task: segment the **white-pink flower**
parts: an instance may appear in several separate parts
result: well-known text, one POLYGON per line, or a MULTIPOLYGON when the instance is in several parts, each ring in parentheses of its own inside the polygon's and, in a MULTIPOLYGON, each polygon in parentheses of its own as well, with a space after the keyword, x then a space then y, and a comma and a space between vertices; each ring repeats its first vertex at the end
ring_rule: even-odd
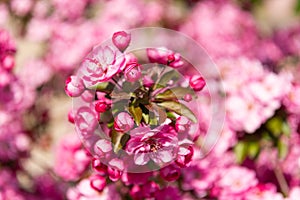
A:
POLYGON ((168 125, 164 125, 164 126, 157 129, 152 130, 148 127, 141 127, 137 128, 130 132, 131 138, 128 142, 126 147, 126 151, 134 156, 134 163, 137 165, 143 165, 147 164, 150 160, 154 161, 156 164, 161 165, 173 161, 176 157, 178 149, 178 140, 176 131, 172 127, 168 125))
POLYGON ((108 46, 104 47, 96 47, 88 58, 86 58, 81 67, 80 72, 84 82, 87 87, 94 85, 98 83, 107 81, 115 75, 125 64, 125 59, 123 54, 121 54, 115 50, 114 50, 108 46))

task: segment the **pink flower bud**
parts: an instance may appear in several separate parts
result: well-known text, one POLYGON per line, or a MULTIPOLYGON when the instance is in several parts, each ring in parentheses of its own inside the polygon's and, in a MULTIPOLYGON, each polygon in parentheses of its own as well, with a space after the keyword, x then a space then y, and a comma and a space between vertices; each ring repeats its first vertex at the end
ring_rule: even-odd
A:
POLYGON ((121 177, 123 173, 124 167, 124 162, 119 159, 116 158, 114 159, 109 162, 108 173, 110 180, 115 181, 119 180, 121 177))
POLYGON ((180 150, 178 154, 179 154, 175 162, 176 162, 177 165, 183 168, 184 167, 186 167, 191 163, 193 155, 194 155, 194 150, 192 146, 189 146, 187 149, 183 147, 180 147, 180 150), (182 150, 183 149, 185 150, 182 150))
POLYGON ((132 117, 127 113, 126 112, 123 112, 119 113, 115 119, 114 123, 114 127, 116 131, 121 132, 127 132, 132 129, 134 125, 134 121, 132 117))
POLYGON ((151 77, 147 76, 144 76, 143 79, 143 85, 146 87, 151 87, 154 83, 154 82, 151 77))
POLYGON ((183 101, 190 102, 192 99, 192 95, 190 94, 186 94, 183 99, 185 100, 183 101))
POLYGON ((75 123, 77 130, 81 132, 84 135, 88 135, 94 132, 98 125, 98 118, 97 113, 88 107, 84 106, 79 108, 75 117, 75 123))
POLYGON ((160 176, 165 180, 170 182, 174 181, 178 179, 180 175, 180 168, 179 168, 175 165, 170 165, 165 167, 160 170, 160 176))
POLYGON ((121 31, 114 33, 112 39, 113 44, 121 51, 123 52, 129 45, 129 44, 131 40, 131 34, 129 34, 124 31, 121 31))
POLYGON ((12 70, 13 66, 14 68, 15 62, 14 57, 11 55, 7 55, 3 58, 2 63, 2 65, 5 69, 9 71, 12 70))
POLYGON ((105 164, 101 163, 101 161, 99 159, 95 158, 93 158, 92 163, 92 167, 99 175, 103 176, 107 174, 107 166, 105 164))
POLYGON ((74 116, 75 118, 73 110, 70 110, 68 113, 68 120, 69 122, 74 124, 74 116))
POLYGON ((206 84, 205 80, 204 79, 204 78, 199 75, 195 75, 191 77, 189 83, 190 81, 190 85, 194 91, 201 91, 204 87, 206 84))
POLYGON ((100 157, 104 157, 102 156, 108 155, 109 152, 112 151, 112 146, 111 142, 105 139, 101 139, 97 141, 95 145, 95 153, 100 157))
POLYGON ((125 78, 126 80, 130 82, 134 82, 138 80, 141 76, 141 71, 138 63, 131 63, 127 65, 124 72, 125 78))
POLYGON ((191 121, 186 117, 185 116, 182 116, 178 117, 175 124, 175 128, 177 132, 181 133, 185 133, 189 131, 191 125, 191 121))
POLYGON ((85 88, 83 82, 79 77, 75 76, 70 76, 66 81, 65 92, 71 97, 77 97, 79 96, 84 92, 85 88))
POLYGON ((106 184, 106 179, 103 177, 99 175, 93 175, 89 178, 90 180, 90 184, 92 188, 100 192, 105 188, 106 184))

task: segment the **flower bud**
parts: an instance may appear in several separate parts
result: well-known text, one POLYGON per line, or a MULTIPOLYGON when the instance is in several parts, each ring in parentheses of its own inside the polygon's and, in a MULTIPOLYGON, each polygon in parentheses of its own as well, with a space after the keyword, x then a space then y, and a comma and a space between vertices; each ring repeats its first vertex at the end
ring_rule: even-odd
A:
POLYGON ((126 112, 123 112, 119 113, 115 119, 114 123, 114 127, 116 131, 121 132, 127 132, 132 129, 134 125, 134 121, 132 117, 127 113, 126 112))
POLYGON ((175 124, 175 128, 177 132, 181 133, 185 133, 189 131, 191 125, 191 121, 186 117, 185 116, 182 116, 178 117, 175 124))
POLYGON ((203 89, 206 84, 206 83, 204 79, 204 78, 199 75, 195 75, 191 77, 189 83, 190 81, 190 85, 194 91, 201 91, 203 89))
POLYGON ((113 44, 121 51, 123 52, 129 45, 129 44, 131 40, 131 34, 129 34, 124 31, 121 31, 114 33, 112 39, 113 44))
POLYGON ((191 94, 187 94, 183 97, 184 101, 189 102, 192 100, 192 95, 191 94))
POLYGON ((70 110, 68 113, 68 120, 69 122, 74 124, 74 118, 75 118, 73 110, 70 110))
POLYGON ((75 76, 70 76, 66 81, 65 92, 71 97, 77 97, 79 96, 84 92, 85 88, 83 82, 79 77, 75 76))
POLYGON ((143 79, 143 84, 145 87, 149 87, 153 86, 154 82, 150 76, 144 76, 143 79))
POLYGON ((170 165, 165 167, 160 170, 160 176, 165 180, 170 182, 174 181, 178 179, 180 175, 180 168, 178 168, 178 167, 174 165, 170 165))
POLYGON ((121 177, 123 173, 124 168, 124 164, 123 161, 120 160, 116 158, 114 159, 109 162, 108 173, 110 180, 115 181, 119 180, 121 177))
POLYGON ((90 180, 90 184, 92 188, 100 192, 105 188, 106 184, 106 179, 103 177, 99 175, 93 175, 89 178, 90 180))
POLYGON ((180 148, 185 149, 180 151, 179 150, 179 154, 176 160, 175 161, 178 166, 182 168, 185 167, 186 167, 191 163, 193 155, 194 155, 194 150, 192 146, 189 146, 187 149, 183 147, 180 148))
POLYGON ((92 163, 92 167, 99 175, 103 176, 107 174, 107 166, 105 164, 101 163, 101 161, 99 159, 95 158, 93 158, 92 163))
POLYGON ((134 82, 138 80, 141 76, 141 71, 138 63, 131 63, 127 65, 124 72, 125 79, 129 82, 134 82))
POLYGON ((2 63, 3 68, 4 68, 9 71, 12 70, 13 66, 14 68, 15 62, 14 57, 11 55, 7 55, 3 58, 2 63))

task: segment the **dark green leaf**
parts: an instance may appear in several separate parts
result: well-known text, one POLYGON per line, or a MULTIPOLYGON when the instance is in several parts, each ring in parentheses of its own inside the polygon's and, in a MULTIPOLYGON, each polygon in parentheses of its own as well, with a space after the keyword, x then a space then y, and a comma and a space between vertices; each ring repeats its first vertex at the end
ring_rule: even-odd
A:
POLYGON ((295 8, 296 13, 299 14, 300 12, 300 0, 297 0, 295 8))
POLYGON ((185 105, 178 102, 170 101, 167 101, 156 104, 162 107, 168 109, 166 110, 172 111, 180 115, 182 115, 188 117, 192 122, 196 123, 197 121, 197 119, 193 112, 187 107, 185 105))
POLYGON ((179 73, 175 70, 171 70, 173 71, 170 71, 164 74, 157 83, 155 87, 153 88, 158 88, 165 87, 170 80, 174 80, 175 81, 179 79, 179 73))
POLYGON ((142 119, 142 109, 139 107, 134 107, 132 104, 129 108, 129 111, 133 117, 136 124, 137 125, 139 126, 142 119))
POLYGON ((130 135, 118 132, 114 130, 113 129, 111 136, 113 145, 113 149, 115 153, 118 153, 126 144, 129 139, 130 139, 130 135))
POLYGON ((193 95, 194 93, 194 91, 188 88, 179 87, 175 87, 170 89, 169 89, 162 93, 157 94, 155 98, 158 100, 165 100, 180 99, 185 98, 183 97, 187 94, 189 94, 193 95))
POLYGON ((142 114, 143 119, 147 125, 148 123, 149 125, 150 119, 150 118, 149 114, 143 113, 142 114))
POLYGON ((276 137, 279 137, 281 135, 282 131, 282 126, 283 122, 281 118, 279 117, 274 117, 270 119, 266 124, 267 129, 276 137))
POLYGON ((113 91, 114 87, 115 87, 113 83, 109 82, 102 82, 104 83, 100 83, 95 86, 92 87, 92 89, 96 89, 95 90, 107 93, 111 93, 109 92, 113 91))

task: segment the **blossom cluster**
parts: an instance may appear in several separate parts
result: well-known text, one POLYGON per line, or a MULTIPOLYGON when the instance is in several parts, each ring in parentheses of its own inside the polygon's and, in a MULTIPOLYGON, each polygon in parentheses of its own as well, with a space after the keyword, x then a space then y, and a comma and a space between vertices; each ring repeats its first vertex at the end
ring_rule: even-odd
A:
MULTIPOLYGON (((193 0, 48 0, 12 0, 0 1, 0 199, 68 199, 72 200, 95 199, 159 199, 271 200, 298 200, 300 195, 300 32, 299 16, 290 23, 272 25, 267 14, 279 15, 275 1, 193 0), (164 46, 129 52, 136 35, 130 35, 130 29, 146 26, 159 26, 181 32, 196 41, 214 62, 224 89, 219 95, 224 97, 226 114, 224 121, 212 123, 212 101, 210 78, 194 72, 188 59, 173 49, 164 46), (222 130, 218 135, 218 140, 212 149, 204 149, 211 128, 221 122, 222 130), (74 101, 71 109, 70 96, 74 101)), ((164 39, 170 43, 181 43, 165 34, 164 39)), ((287 7, 295 6, 281 3, 280 14, 287 7)))

